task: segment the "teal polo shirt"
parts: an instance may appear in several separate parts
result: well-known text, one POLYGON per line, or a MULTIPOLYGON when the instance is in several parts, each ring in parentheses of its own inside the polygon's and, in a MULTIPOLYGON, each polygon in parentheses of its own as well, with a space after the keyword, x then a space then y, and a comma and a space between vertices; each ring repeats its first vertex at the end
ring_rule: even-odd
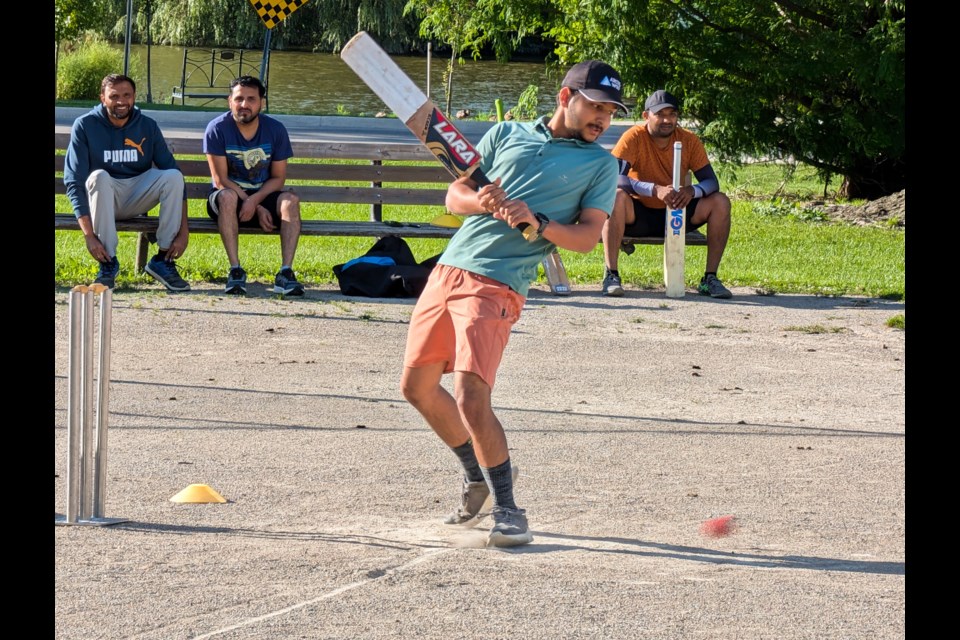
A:
MULTIPOLYGON (((618 164, 609 152, 598 143, 569 138, 554 138, 547 126, 547 116, 527 124, 513 121, 498 123, 485 134, 476 147, 481 156, 480 168, 491 181, 499 177, 509 198, 524 201, 531 210, 563 224, 573 223, 583 208, 598 208, 610 215, 614 204, 618 173, 618 164)), ((465 216, 463 224, 450 241, 439 262, 494 279, 507 285, 525 297, 531 281, 536 278, 538 265, 554 248, 553 244, 542 238, 532 243, 528 242, 520 231, 488 214, 465 216)))

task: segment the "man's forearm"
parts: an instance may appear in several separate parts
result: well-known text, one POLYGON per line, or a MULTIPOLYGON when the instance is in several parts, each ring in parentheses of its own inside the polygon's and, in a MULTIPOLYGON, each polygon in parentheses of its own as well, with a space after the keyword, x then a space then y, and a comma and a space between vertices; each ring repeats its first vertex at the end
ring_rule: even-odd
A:
POLYGON ((77 218, 78 224, 82 232, 85 237, 90 237, 94 235, 94 232, 91 217, 88 215, 84 215, 77 218))
POLYGON ((475 185, 462 179, 458 179, 452 183, 448 189, 445 201, 445 205, 450 212, 459 215, 472 215, 486 213, 488 212, 480 205, 478 192, 475 185))
POLYGON ((719 191, 719 181, 714 170, 709 162, 705 167, 693 173, 698 180, 695 190, 695 197, 704 197, 713 193, 719 191))
POLYGON ((656 185, 651 182, 645 182, 631 178, 628 176, 622 175, 618 177, 618 187, 628 193, 643 196, 651 196, 656 197, 656 185))
POLYGON ((255 202, 259 206, 268 195, 275 192, 282 191, 285 184, 285 179, 275 178, 270 178, 253 194, 241 199, 247 199, 247 197, 255 202))

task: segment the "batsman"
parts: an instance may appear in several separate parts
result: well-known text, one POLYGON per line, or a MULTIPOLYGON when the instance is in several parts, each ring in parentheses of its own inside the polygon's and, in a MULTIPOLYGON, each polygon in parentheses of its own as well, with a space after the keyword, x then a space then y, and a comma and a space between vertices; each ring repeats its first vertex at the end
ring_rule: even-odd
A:
POLYGON ((646 99, 643 114, 644 121, 625 131, 611 153, 620 160, 621 175, 619 180, 614 211, 604 226, 602 235, 606 271, 602 286, 603 295, 617 297, 624 295, 618 264, 620 246, 625 235, 631 237, 664 236, 665 210, 686 209, 687 232, 707 225, 707 251, 705 272, 698 286, 698 293, 716 298, 729 298, 733 295, 723 284, 717 274, 729 235, 731 222, 731 204, 729 198, 719 190, 719 182, 702 143, 696 134, 679 126, 680 104, 673 95, 663 90, 657 90, 646 99), (697 184, 673 188, 673 146, 676 141, 682 142, 681 176, 693 171, 697 184))
POLYGON ((555 247, 585 253, 596 247, 603 226, 613 208, 618 175, 617 162, 597 141, 617 111, 627 112, 622 99, 620 74, 604 62, 594 60, 578 63, 567 72, 557 96, 555 114, 530 122, 505 121, 494 125, 477 144, 482 172, 493 182, 482 187, 467 175, 450 183, 445 204, 452 213, 465 216, 464 223, 448 244, 416 304, 409 325, 401 386, 404 396, 459 459, 463 472, 459 505, 443 520, 448 525, 472 526, 488 514, 493 516, 487 546, 515 546, 533 541, 525 510, 518 507, 514 494, 514 473, 504 428, 492 410, 491 396, 497 372, 512 329, 520 316, 531 281, 536 277, 539 263, 555 247), (453 373, 453 395, 441 385, 442 375, 453 373), (537 232, 526 237, 515 229, 527 224, 537 232))

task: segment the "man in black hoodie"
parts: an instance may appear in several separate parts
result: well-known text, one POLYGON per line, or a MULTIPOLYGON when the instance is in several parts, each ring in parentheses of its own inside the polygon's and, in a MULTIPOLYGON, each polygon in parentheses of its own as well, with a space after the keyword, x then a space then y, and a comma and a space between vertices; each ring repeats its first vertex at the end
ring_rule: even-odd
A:
POLYGON ((183 176, 157 124, 134 106, 136 91, 134 80, 124 75, 111 73, 101 83, 100 104, 74 122, 65 160, 64 183, 89 252, 101 264, 95 281, 113 289, 119 269, 116 253, 118 238, 115 221, 136 217, 160 204, 157 234, 158 253, 146 264, 145 271, 172 291, 185 291, 191 288, 178 273, 175 262, 184 252, 188 243, 187 209, 183 176))

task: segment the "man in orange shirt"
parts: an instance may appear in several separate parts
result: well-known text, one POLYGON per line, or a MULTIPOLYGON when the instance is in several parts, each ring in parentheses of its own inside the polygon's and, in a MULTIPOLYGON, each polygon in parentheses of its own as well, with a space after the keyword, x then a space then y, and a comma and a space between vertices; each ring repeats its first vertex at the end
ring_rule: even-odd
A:
POLYGON ((621 137, 611 153, 620 161, 620 175, 614 209, 604 226, 602 234, 606 271, 602 289, 603 295, 617 297, 625 295, 618 269, 618 252, 624 236, 655 236, 664 234, 666 219, 665 209, 686 208, 686 223, 688 231, 707 225, 707 253, 705 274, 699 283, 698 293, 716 298, 729 298, 733 295, 716 276, 729 235, 731 206, 729 198, 719 190, 719 183, 702 143, 694 133, 678 126, 680 107, 676 98, 664 90, 657 90, 646 100, 643 115, 645 122, 630 128, 621 137), (673 190, 673 147, 675 140, 682 143, 681 176, 692 170, 698 184, 673 190))

